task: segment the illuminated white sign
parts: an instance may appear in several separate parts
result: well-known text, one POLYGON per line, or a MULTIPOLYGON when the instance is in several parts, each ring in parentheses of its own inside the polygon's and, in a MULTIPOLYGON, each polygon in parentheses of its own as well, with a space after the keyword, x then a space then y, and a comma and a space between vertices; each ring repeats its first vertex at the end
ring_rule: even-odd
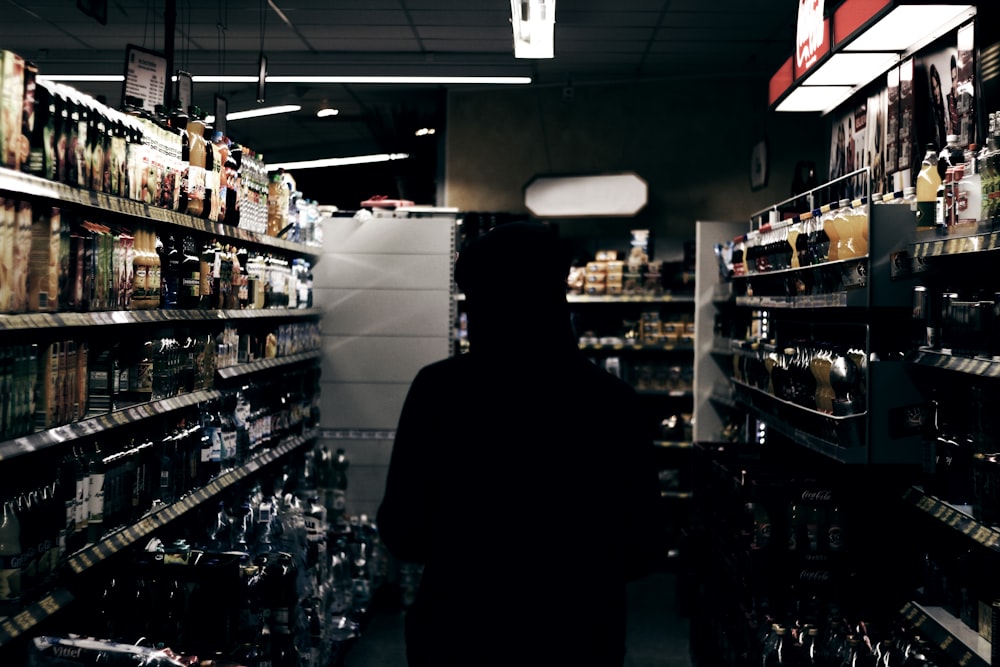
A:
POLYGON ((826 34, 824 20, 824 0, 799 0, 796 36, 796 69, 801 72, 815 63, 826 42, 826 34))

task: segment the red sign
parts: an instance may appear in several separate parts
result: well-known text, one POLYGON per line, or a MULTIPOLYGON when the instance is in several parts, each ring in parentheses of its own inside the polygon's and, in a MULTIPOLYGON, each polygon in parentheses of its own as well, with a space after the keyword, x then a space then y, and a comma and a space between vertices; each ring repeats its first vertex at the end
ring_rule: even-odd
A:
POLYGON ((794 75, 796 80, 800 79, 820 58, 828 53, 830 48, 829 24, 824 17, 824 0, 799 0, 796 36, 796 48, 794 58, 794 75))

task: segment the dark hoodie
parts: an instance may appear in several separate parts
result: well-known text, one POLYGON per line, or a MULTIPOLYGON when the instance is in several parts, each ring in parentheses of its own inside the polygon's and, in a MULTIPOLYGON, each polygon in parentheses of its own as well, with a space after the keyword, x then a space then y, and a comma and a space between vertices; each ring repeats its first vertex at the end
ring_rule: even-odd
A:
POLYGON ((404 402, 377 524, 385 544, 394 557, 426 566, 417 596, 405 619, 409 667, 489 666, 622 665, 624 655, 626 582, 652 571, 663 546, 653 452, 633 389, 587 360, 575 344, 565 296, 566 263, 561 262, 557 236, 540 223, 512 223, 498 227, 472 242, 456 262, 456 281, 466 296, 470 353, 428 365, 418 373, 404 402))

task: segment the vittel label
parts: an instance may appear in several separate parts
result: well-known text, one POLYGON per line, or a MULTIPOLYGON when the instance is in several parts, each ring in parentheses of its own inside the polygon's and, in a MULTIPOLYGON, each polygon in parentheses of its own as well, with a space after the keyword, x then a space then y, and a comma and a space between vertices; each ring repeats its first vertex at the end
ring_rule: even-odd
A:
POLYGON ((824 25, 824 0, 799 0, 796 36, 796 69, 800 71, 810 67, 816 60, 826 40, 824 25))

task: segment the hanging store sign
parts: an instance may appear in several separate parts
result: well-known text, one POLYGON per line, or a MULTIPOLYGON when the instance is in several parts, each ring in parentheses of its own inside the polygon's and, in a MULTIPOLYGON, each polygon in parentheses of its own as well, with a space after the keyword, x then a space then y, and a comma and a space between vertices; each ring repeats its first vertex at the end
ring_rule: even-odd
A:
POLYGON ((525 206, 535 217, 630 217, 636 215, 646 205, 648 198, 648 187, 646 181, 631 171, 611 174, 560 176, 539 176, 529 182, 524 191, 525 206))
POLYGON ((133 106, 153 112, 157 106, 164 103, 165 88, 167 81, 167 60, 162 54, 129 43, 126 49, 125 72, 122 95, 122 107, 133 106))
POLYGON ((824 16, 824 0, 799 0, 796 36, 795 67, 794 68, 795 78, 798 79, 814 65, 830 50, 829 25, 824 16))

